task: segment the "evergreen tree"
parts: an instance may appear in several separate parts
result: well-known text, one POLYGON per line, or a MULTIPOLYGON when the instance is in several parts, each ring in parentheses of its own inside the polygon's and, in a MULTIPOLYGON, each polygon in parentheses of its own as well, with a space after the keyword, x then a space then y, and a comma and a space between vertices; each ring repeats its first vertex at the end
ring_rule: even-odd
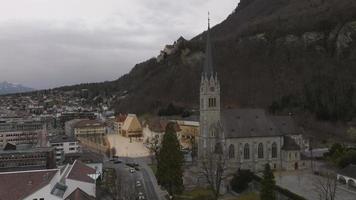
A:
POLYGON ((170 195, 175 194, 180 194, 183 190, 183 170, 182 168, 184 160, 183 154, 180 150, 180 144, 177 137, 174 127, 175 127, 175 123, 169 123, 167 125, 165 134, 162 141, 161 147, 158 154, 158 159, 159 161, 157 167, 157 175, 158 183, 167 189, 170 195))
POLYGON ((265 167, 263 174, 263 178, 261 182, 261 190, 260 194, 261 200, 274 200, 276 199, 275 190, 275 183, 274 176, 269 164, 266 164, 265 167))

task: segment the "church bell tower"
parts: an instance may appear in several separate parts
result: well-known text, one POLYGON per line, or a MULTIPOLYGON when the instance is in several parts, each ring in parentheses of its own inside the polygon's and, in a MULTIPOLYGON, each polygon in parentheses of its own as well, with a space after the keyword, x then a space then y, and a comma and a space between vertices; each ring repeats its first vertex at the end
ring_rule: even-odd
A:
POLYGON ((205 56, 205 61, 201 77, 200 90, 200 133, 198 141, 198 159, 202 159, 207 153, 213 153, 215 150, 215 146, 217 142, 215 138, 218 138, 217 128, 219 124, 220 118, 220 84, 216 73, 213 68, 212 47, 210 35, 210 18, 208 24, 206 47, 205 56))

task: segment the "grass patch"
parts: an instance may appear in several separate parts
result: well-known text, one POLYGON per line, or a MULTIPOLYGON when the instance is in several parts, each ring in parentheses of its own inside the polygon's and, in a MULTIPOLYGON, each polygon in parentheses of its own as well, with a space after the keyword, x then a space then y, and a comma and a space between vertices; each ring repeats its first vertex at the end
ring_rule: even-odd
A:
POLYGON ((236 200, 260 200, 259 195, 256 193, 245 193, 247 194, 243 194, 239 196, 240 197, 233 199, 236 200))
POLYGON ((154 174, 155 176, 157 172, 157 165, 153 164, 149 165, 149 166, 152 170, 154 174))
POLYGON ((197 188, 191 191, 186 191, 182 194, 176 197, 177 200, 212 200, 214 195, 213 196, 213 192, 211 190, 203 188, 197 188))

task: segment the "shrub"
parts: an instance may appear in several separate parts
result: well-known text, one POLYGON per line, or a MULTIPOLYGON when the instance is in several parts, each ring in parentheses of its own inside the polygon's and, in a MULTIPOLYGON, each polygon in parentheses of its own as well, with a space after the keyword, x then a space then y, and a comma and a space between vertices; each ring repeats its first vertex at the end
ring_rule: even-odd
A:
POLYGON ((238 170, 238 171, 234 176, 230 183, 232 190, 238 193, 240 193, 247 189, 249 184, 252 180, 253 174, 248 170, 238 170))

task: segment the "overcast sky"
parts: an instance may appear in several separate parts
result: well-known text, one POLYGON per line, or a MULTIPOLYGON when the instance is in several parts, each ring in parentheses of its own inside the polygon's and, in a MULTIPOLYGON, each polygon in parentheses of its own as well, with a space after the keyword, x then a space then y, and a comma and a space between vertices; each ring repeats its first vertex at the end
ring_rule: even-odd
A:
POLYGON ((95 82, 115 79, 128 72, 135 64, 146 60, 158 54, 165 44, 170 44, 180 36, 190 39, 206 29, 207 19, 207 12, 211 11, 212 25, 219 23, 227 17, 237 5, 238 0, 0 0, 0 81, 7 81, 21 84, 38 89, 50 88, 58 86, 87 82, 95 82))

